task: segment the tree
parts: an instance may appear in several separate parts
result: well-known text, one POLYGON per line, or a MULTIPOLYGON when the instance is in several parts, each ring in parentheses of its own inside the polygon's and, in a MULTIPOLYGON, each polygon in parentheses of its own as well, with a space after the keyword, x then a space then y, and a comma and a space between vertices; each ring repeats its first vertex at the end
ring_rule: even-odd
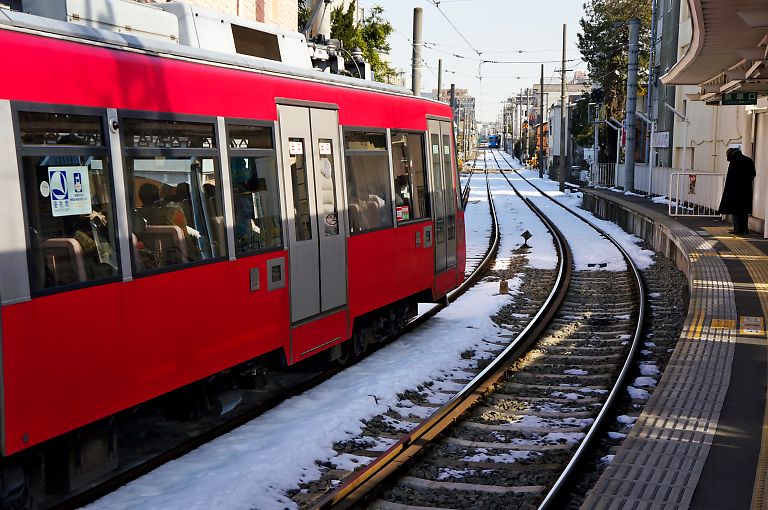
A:
POLYGON ((625 106, 628 54, 629 27, 626 22, 633 17, 640 19, 640 50, 638 76, 638 94, 645 94, 648 76, 647 72, 649 55, 648 46, 650 36, 651 4, 650 0, 589 0, 584 5, 585 17, 580 20, 581 32, 577 35, 578 41, 577 45, 586 64, 593 82, 599 84, 603 90, 606 113, 610 116, 621 117, 625 106))
POLYGON ((303 31, 309 18, 311 14, 311 5, 309 4, 309 0, 298 0, 298 31, 301 32, 303 31))
POLYGON ((386 81, 397 73, 386 61, 381 58, 381 53, 387 53, 391 50, 387 40, 393 29, 391 23, 383 18, 384 7, 376 5, 371 8, 370 13, 359 25, 355 23, 356 2, 352 2, 346 10, 341 7, 334 9, 331 16, 331 37, 341 41, 346 51, 350 52, 358 46, 362 51, 366 61, 370 63, 375 79, 379 81, 386 81))

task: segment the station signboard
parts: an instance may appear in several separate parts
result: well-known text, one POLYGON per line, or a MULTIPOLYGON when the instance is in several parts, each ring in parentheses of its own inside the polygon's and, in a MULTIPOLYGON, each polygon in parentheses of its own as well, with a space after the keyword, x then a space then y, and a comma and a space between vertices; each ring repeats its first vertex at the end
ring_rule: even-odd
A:
POLYGON ((757 105, 757 92, 736 92, 734 93, 729 93, 723 94, 721 102, 722 105, 757 105))

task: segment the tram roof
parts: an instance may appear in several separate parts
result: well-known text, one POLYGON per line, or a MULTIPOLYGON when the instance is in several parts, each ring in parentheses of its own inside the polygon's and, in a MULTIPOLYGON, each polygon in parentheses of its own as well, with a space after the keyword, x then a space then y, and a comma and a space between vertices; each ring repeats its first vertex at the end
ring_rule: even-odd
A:
MULTIPOLYGON (((288 77, 314 81, 360 89, 366 89, 400 95, 414 96, 409 89, 395 85, 322 72, 318 70, 302 68, 276 61, 237 53, 229 53, 200 48, 147 37, 143 37, 123 32, 116 32, 25 13, 0 7, 0 29, 8 29, 62 39, 89 43, 122 49, 227 67, 244 69, 288 77)), ((426 98, 419 98, 428 101, 433 101, 426 98)))

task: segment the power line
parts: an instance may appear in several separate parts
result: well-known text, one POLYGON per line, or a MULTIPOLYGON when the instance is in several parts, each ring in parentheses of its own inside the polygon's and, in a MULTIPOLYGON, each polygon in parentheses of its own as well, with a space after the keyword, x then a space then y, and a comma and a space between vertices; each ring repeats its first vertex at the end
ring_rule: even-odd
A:
POLYGON ((477 57, 482 57, 482 53, 478 50, 468 41, 464 35, 447 15, 439 6, 440 2, 439 0, 428 0, 441 14, 454 30, 464 41, 468 46, 471 49, 479 56, 477 57))

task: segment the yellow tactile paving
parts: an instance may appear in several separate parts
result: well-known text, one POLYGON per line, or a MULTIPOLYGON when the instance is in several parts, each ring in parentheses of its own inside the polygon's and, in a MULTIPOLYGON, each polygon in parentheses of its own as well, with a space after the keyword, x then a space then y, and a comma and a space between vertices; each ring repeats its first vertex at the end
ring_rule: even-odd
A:
MULTIPOLYGON (((753 287, 759 298, 764 317, 768 315, 768 264, 768 256, 758 249, 746 239, 729 235, 727 227, 709 227, 705 229, 731 251, 733 257, 739 260, 746 268, 754 284, 753 287)), ((763 429, 761 441, 761 447, 753 491, 751 509, 756 510, 768 509, 768 498, 766 498, 768 487, 768 412, 764 412, 763 429)))

